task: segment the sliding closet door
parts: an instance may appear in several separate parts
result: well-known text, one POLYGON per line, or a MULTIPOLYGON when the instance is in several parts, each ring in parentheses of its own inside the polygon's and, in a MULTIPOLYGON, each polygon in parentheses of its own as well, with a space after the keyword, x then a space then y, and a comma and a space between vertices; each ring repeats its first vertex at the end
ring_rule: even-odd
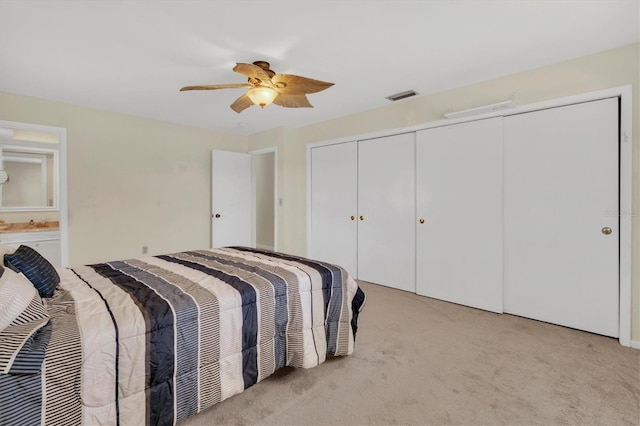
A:
POLYGON ((614 337, 618 336, 619 263, 618 176, 618 99, 597 101, 505 117, 505 283, 504 308, 506 312, 614 337))
POLYGON ((408 291, 415 292, 415 172, 415 133, 410 133, 358 142, 358 278, 364 280, 408 291))
POLYGON ((503 272, 503 225, 502 218, 503 164, 502 117, 425 130, 417 133, 416 171, 417 175, 417 230, 416 234, 417 266, 416 289, 418 294, 496 312, 502 312, 503 272))
POLYGON ((311 152, 311 226, 310 257, 339 265, 346 269, 352 277, 357 277, 357 224, 356 220, 357 210, 357 142, 347 143, 313 148, 311 152))

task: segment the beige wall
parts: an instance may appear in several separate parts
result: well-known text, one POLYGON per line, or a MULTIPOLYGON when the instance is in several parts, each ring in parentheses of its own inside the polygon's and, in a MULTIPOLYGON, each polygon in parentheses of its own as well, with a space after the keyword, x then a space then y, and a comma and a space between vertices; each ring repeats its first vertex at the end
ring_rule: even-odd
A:
POLYGON ((67 130, 69 249, 69 264, 74 265, 140 256, 142 246, 148 246, 150 255, 199 248, 210 247, 210 205, 211 201, 210 168, 210 149, 217 149, 247 152, 246 137, 173 124, 0 92, 0 119, 5 120, 63 127, 67 130))
MULTIPOLYGON (((279 190, 284 199, 285 204, 279 213, 279 232, 282 236, 278 248, 282 251, 303 255, 306 249, 306 144, 396 128, 406 127, 443 119, 444 113, 498 102, 513 98, 517 106, 629 84, 633 86, 633 212, 639 211, 640 207, 640 136, 639 114, 640 108, 640 43, 619 48, 532 70, 443 92, 419 96, 392 104, 386 107, 296 129, 281 128, 249 136, 249 149, 278 146, 280 159, 278 166, 279 190)), ((632 317, 632 340, 640 341, 640 218, 636 213, 633 218, 632 317)))

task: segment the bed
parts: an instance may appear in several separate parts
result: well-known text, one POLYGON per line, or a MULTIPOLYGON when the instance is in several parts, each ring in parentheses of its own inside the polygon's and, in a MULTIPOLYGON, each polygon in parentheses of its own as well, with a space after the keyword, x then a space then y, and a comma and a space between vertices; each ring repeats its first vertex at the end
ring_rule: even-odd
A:
POLYGON ((364 294, 345 270, 337 266, 300 257, 242 247, 233 247, 192 251, 70 268, 54 268, 33 250, 24 247, 6 254, 0 284, 0 424, 65 424, 161 425, 174 424, 246 389, 285 366, 311 368, 324 362, 328 356, 350 355, 353 351, 358 315, 364 304, 364 294))

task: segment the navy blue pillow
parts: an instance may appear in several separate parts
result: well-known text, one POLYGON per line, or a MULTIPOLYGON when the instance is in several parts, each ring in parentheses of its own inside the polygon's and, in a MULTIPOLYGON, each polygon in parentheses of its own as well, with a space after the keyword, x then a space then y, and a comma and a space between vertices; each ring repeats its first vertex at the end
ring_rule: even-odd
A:
POLYGON ((41 297, 47 298, 52 297, 55 289, 60 281, 59 275, 53 266, 40 254, 36 250, 22 244, 13 254, 5 254, 4 259, 5 265, 18 273, 22 273, 28 278, 38 291, 41 297))

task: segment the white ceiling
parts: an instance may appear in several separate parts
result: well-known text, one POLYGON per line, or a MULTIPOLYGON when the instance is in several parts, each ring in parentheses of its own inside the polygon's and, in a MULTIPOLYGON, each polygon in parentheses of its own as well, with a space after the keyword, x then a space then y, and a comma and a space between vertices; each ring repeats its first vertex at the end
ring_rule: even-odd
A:
POLYGON ((318 1, 177 1, 54 1, 48 0, 24 1, 0 0, 0 90, 176 123, 243 134, 253 133, 279 126, 297 127, 390 104, 385 96, 410 89, 425 95, 640 41, 640 0, 528 0, 318 1), (267 60, 276 72, 300 75, 336 83, 332 88, 308 96, 315 108, 290 109, 272 105, 262 110, 254 106, 237 115, 228 106, 243 93, 241 89, 199 92, 178 92, 184 85, 246 82, 243 76, 232 71, 235 62, 267 60))

